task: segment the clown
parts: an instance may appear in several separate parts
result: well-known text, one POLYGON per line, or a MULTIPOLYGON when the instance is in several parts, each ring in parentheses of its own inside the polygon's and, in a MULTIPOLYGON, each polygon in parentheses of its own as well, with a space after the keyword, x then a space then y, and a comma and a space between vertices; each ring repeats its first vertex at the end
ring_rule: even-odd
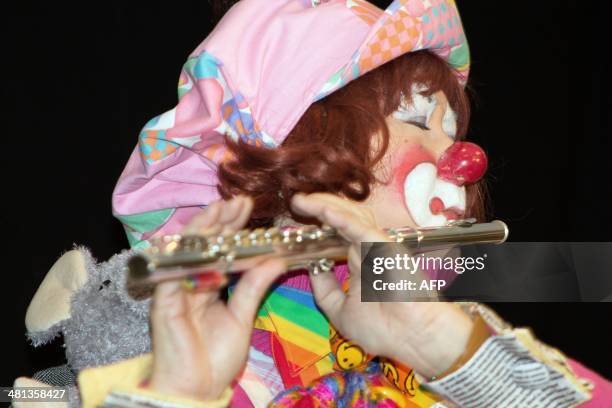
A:
POLYGON ((456 7, 453 1, 396 0, 384 11, 366 1, 244 0, 237 3, 185 63, 179 81, 179 102, 175 108, 147 122, 113 194, 113 212, 123 223, 133 248, 147 248, 150 239, 169 233, 206 233, 237 230, 245 226, 290 226, 316 222, 332 225, 351 243, 348 262, 325 274, 287 273, 280 259, 269 259, 242 274, 225 302, 219 290, 185 290, 179 281, 157 285, 151 309, 153 353, 113 365, 85 370, 78 376, 84 405, 137 406, 337 406, 506 406, 521 400, 523 405, 572 406, 601 397, 611 385, 533 338, 529 332, 513 329, 484 306, 446 303, 360 303, 360 242, 388 240, 382 229, 401 226, 435 227, 463 217, 484 218, 483 197, 478 181, 487 169, 487 158, 480 146, 464 141, 469 119, 469 102, 464 91, 470 55, 456 7))

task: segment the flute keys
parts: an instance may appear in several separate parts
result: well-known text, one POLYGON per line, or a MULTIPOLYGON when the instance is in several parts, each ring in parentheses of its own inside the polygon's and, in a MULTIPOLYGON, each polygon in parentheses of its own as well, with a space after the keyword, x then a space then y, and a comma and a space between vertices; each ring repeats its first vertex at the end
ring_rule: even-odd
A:
POLYGON ((315 226, 305 226, 299 229, 298 235, 302 237, 302 240, 307 240, 312 241, 317 240, 320 232, 319 228, 315 226))
POLYGON ((177 248, 184 252, 196 251, 200 251, 208 249, 208 243, 206 240, 199 236, 192 235, 188 235, 181 238, 179 242, 180 242, 180 246, 177 248))
POLYGON ((179 242, 181 242, 177 240, 167 243, 164 247, 164 252, 167 253, 172 253, 176 251, 179 247, 179 242))
POLYGON ((336 263, 332 260, 326 258, 322 258, 322 259, 310 261, 307 267, 310 273, 316 275, 323 273, 330 272, 333 268, 336 263))
POLYGON ((263 228, 258 228, 254 230, 248 235, 251 245, 255 246, 257 245, 264 244, 265 242, 265 232, 267 231, 263 228))
POLYGON ((177 242, 181 240, 182 237, 178 234, 175 234, 171 235, 166 235, 162 237, 157 239, 158 240, 160 240, 165 244, 173 242, 177 242))
POLYGON ((318 238, 320 239, 329 238, 335 236, 336 236, 337 232, 336 231, 333 227, 324 224, 319 230, 318 234, 318 238))
POLYGON ((247 229, 243 229, 235 233, 233 237, 234 243, 237 246, 242 246, 248 243, 248 238, 251 231, 247 229))
POLYGON ((282 242, 285 244, 291 244, 296 236, 297 234, 296 229, 290 228, 286 228, 288 229, 284 229, 281 233, 282 238, 282 242))
POLYGON ((476 223, 478 221, 474 218, 470 218, 466 219, 462 219, 450 220, 447 222, 447 226, 451 227, 454 226, 464 227, 468 227, 476 223))
POLYGON ((280 230, 276 227, 272 227, 272 228, 267 229, 264 234, 264 238, 265 238, 267 242, 272 242, 278 238, 280 234, 280 230))

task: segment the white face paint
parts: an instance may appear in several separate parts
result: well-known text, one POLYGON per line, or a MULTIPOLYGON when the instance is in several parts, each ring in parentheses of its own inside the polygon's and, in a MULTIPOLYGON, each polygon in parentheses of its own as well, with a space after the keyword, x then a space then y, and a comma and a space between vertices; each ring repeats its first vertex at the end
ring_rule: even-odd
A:
POLYGON ((392 133, 392 145, 390 149, 389 166, 393 175, 393 183, 387 186, 377 188, 371 202, 378 220, 385 226, 407 225, 408 219, 419 227, 430 227, 445 226, 450 219, 462 218, 466 209, 466 195, 465 188, 438 178, 436 162, 441 153, 451 145, 456 134, 456 114, 443 99, 443 94, 439 93, 429 96, 422 96, 426 89, 422 86, 414 86, 411 104, 402 97, 402 102, 392 117, 398 121, 412 124, 418 126, 406 126, 392 121, 390 129, 392 133), (444 113, 435 114, 441 103, 447 107, 444 113), (403 201, 405 211, 398 211, 398 200, 403 201), (438 123, 431 123, 437 119, 438 123))
POLYGON ((455 111, 448 105, 443 117, 443 121, 442 126, 443 130, 447 135, 453 139, 455 139, 457 130, 457 115, 455 111))
POLYGON ((406 176, 403 187, 404 199, 406 206, 416 224, 421 227, 433 227, 445 225, 450 217, 457 218, 461 217, 465 211, 466 199, 464 187, 459 187, 449 182, 437 178, 437 168, 431 163, 420 163, 406 176), (432 200, 439 199, 442 204, 439 209, 435 214, 432 210, 432 200))
MULTIPOLYGON (((403 94, 398 109, 391 115, 396 119, 406 122, 418 123, 424 126, 429 126, 431 116, 438 105, 438 101, 435 95, 426 96, 422 95, 428 90, 424 85, 417 84, 412 86, 412 99, 411 104, 403 94)), ((447 106, 442 123, 442 127, 447 136, 454 139, 456 135, 457 124, 456 120, 457 116, 450 106, 447 106)))

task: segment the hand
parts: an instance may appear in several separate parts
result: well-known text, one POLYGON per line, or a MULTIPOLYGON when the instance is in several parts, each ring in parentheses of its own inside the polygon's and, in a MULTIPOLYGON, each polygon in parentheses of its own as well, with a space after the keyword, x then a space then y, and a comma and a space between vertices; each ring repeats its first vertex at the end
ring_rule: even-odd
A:
POLYGON ((348 254, 348 264, 351 274, 349 290, 344 294, 333 274, 310 275, 316 302, 340 333, 360 346, 368 353, 392 358, 412 367, 418 373, 426 377, 436 376, 448 369, 463 352, 472 329, 471 319, 454 304, 441 302, 402 302, 361 303, 361 265, 360 242, 384 242, 389 240, 385 233, 378 229, 372 213, 357 204, 330 194, 316 193, 308 195, 297 194, 291 203, 295 213, 316 218, 334 228, 351 243, 348 254))
MULTIPOLYGON (((159 392, 202 400, 217 399, 242 370, 247 358, 251 333, 256 312, 270 284, 287 269, 284 262, 276 258, 264 260, 256 266, 244 272, 227 304, 219 299, 219 291, 198 292, 184 289, 180 281, 170 281, 159 284, 156 288, 151 309, 151 317, 154 361, 152 374, 148 386, 159 392)), ((253 201, 244 197, 238 197, 226 202, 217 202, 211 205, 200 215, 194 218, 185 229, 184 233, 216 233, 234 231, 243 227, 249 218, 253 201)))

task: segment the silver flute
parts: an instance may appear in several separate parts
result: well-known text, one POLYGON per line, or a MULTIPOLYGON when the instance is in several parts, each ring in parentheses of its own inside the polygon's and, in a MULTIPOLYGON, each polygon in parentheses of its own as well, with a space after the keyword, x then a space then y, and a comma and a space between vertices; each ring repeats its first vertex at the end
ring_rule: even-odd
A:
MULTIPOLYGON (((132 256, 128 262, 128 286, 152 285, 166 280, 179 279, 212 272, 219 273, 235 273, 249 269, 271 257, 283 258, 289 270, 308 269, 315 273, 330 270, 335 261, 346 260, 349 244, 333 227, 302 226, 297 228, 278 228, 243 230, 233 233, 213 235, 168 235, 152 240, 150 247, 132 256)), ((474 219, 452 220, 447 226, 441 227, 416 229, 406 227, 385 230, 390 241, 399 242, 411 249, 424 251, 478 243, 502 243, 507 239, 509 232, 507 225, 503 222, 498 220, 486 223, 476 223, 474 219)))

